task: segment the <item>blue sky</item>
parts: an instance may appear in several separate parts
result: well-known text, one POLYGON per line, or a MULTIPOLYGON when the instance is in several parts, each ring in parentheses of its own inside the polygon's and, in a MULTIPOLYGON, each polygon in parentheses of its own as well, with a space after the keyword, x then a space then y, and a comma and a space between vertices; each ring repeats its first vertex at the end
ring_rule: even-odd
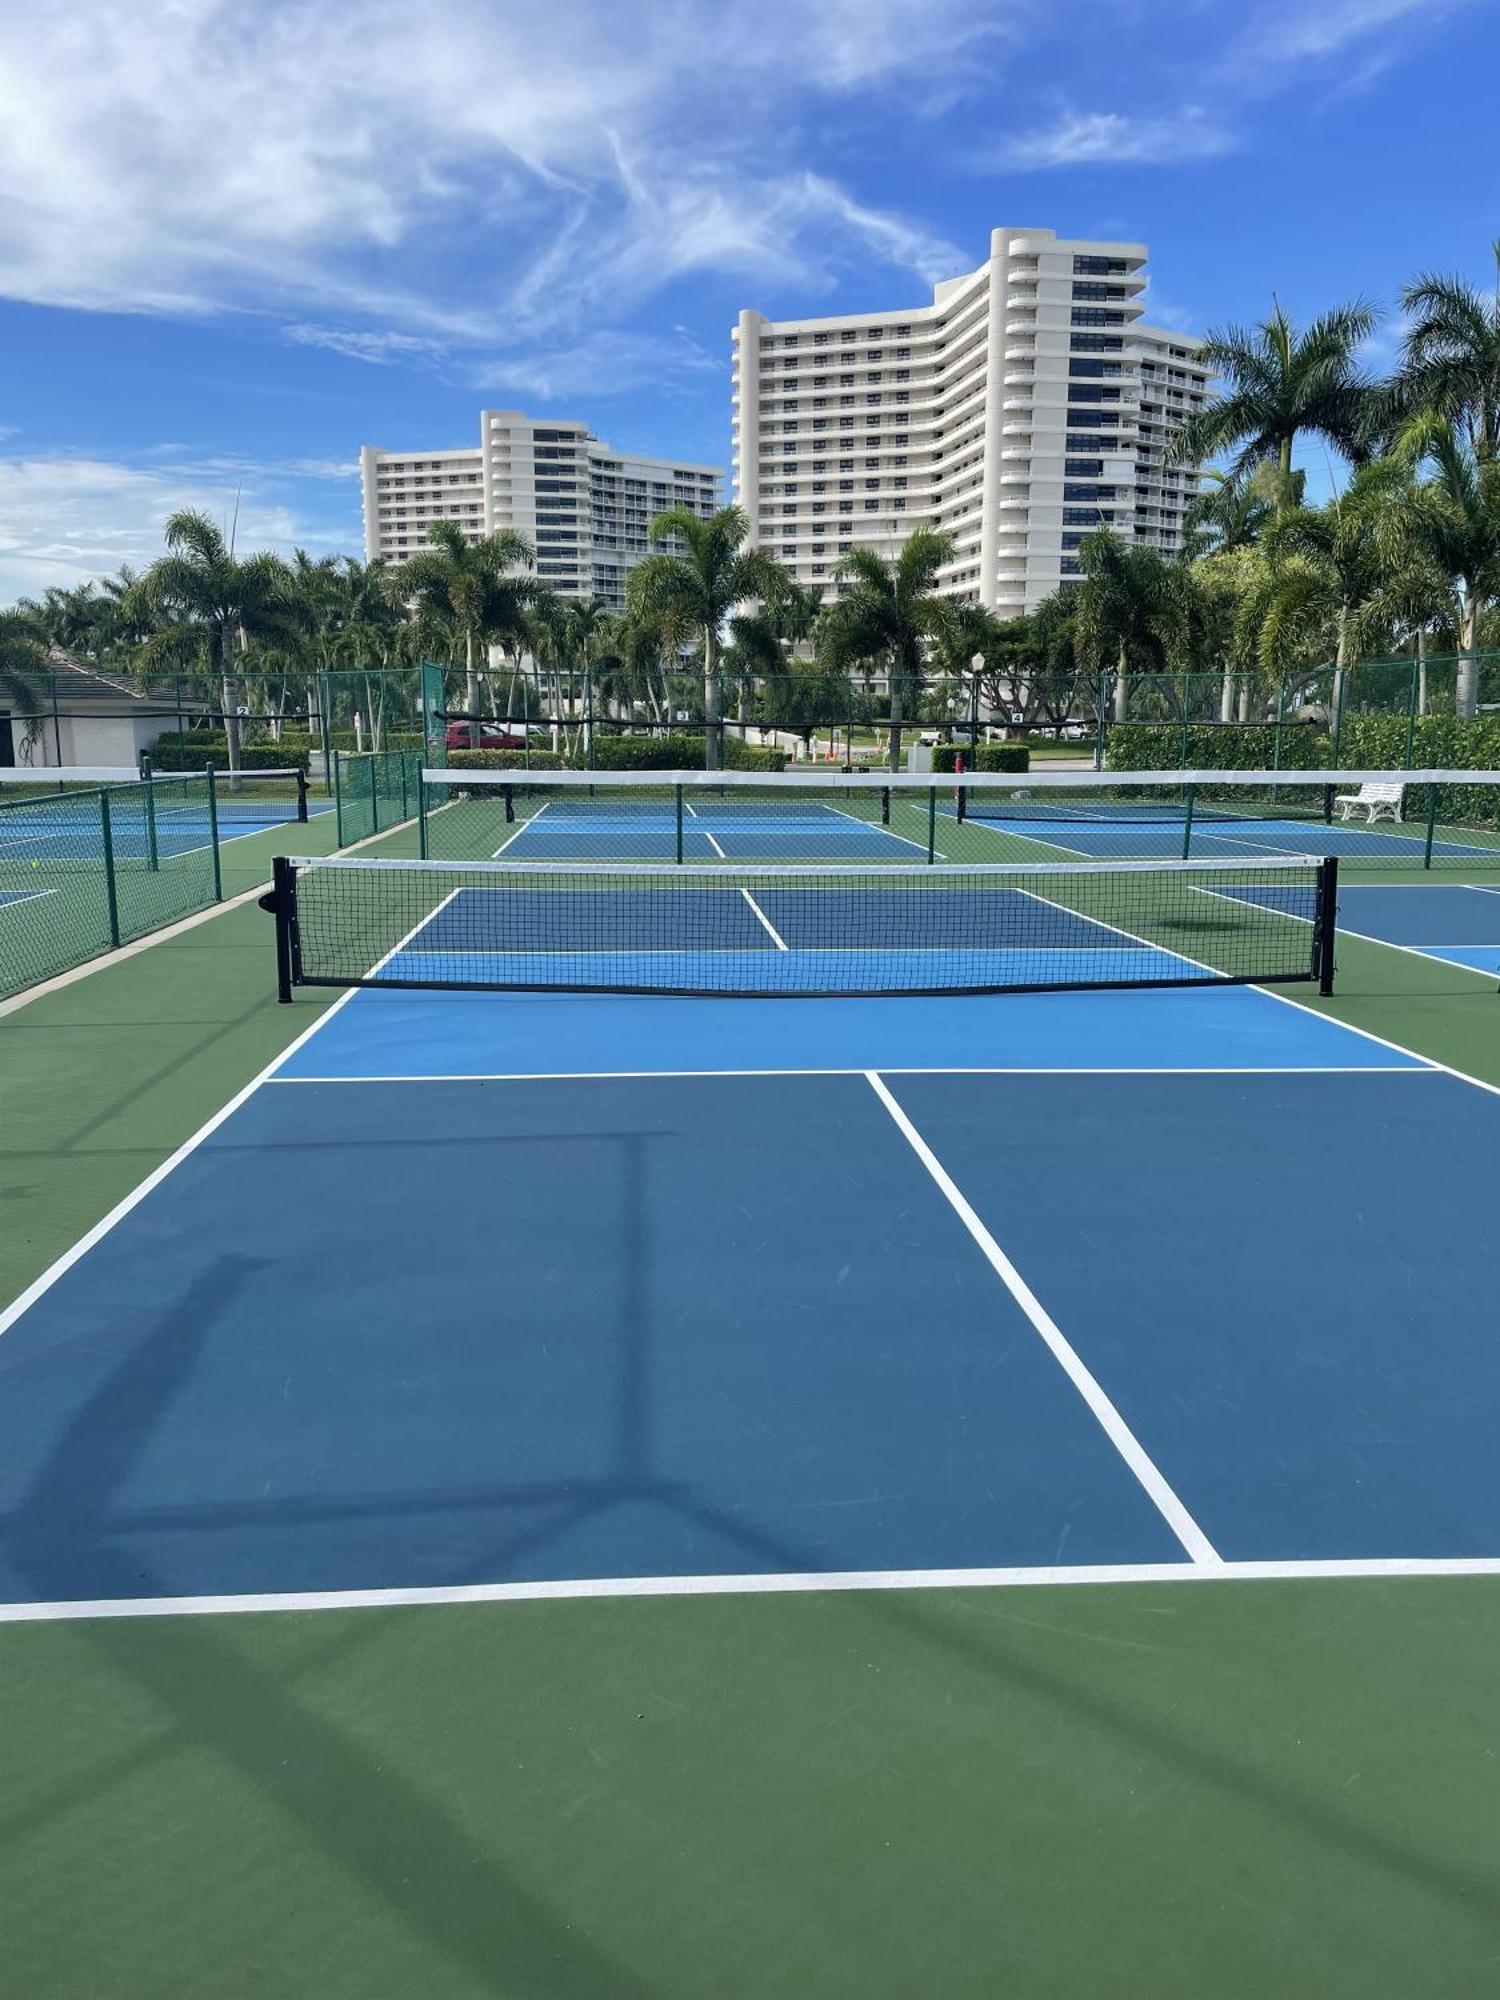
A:
POLYGON ((1382 365, 1400 340, 1394 295, 1422 267, 1488 282, 1500 215, 1495 79, 1500 73, 1500 0, 1071 0, 666 0, 648 7, 621 0, 297 0, 74 0, 0 15, 0 602, 153 557, 167 513, 190 504, 226 520, 238 499, 240 545, 359 553, 358 447, 469 444, 482 405, 584 417, 611 443, 728 464, 730 324, 743 304, 777 315, 916 304, 938 277, 975 267, 1000 222, 1149 242, 1152 318, 1195 332, 1264 313, 1274 293, 1298 317, 1361 293, 1389 309, 1370 358, 1382 365))

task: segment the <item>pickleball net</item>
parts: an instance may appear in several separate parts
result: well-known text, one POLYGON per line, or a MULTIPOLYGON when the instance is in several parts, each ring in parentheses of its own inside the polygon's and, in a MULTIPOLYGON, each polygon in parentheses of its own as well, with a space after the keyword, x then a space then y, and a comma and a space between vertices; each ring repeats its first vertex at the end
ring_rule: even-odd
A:
POLYGON ((1331 992, 1338 862, 1315 858, 1238 862, 864 867, 620 864, 449 863, 336 856, 278 860, 268 906, 277 915, 279 992, 287 1000, 296 986, 379 986, 494 991, 565 991, 759 997, 868 996, 1312 981, 1331 992))
POLYGON ((657 860, 692 866, 722 863, 1017 863, 1053 861, 1254 859, 1333 854, 1359 870, 1500 866, 1500 774, 1478 771, 1210 771, 1114 773, 1041 768, 1025 773, 835 772, 805 766, 779 773, 496 769, 454 766, 421 772, 418 810, 421 851, 427 859, 571 862, 657 860))

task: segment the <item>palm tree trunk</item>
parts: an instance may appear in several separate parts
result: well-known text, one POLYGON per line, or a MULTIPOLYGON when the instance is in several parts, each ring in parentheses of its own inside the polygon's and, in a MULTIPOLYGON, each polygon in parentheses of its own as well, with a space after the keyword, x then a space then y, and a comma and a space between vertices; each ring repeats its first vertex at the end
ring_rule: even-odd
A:
POLYGON ((233 670, 235 645, 233 627, 225 625, 222 636, 222 668, 221 699, 224 713, 227 759, 232 788, 238 789, 238 776, 241 766, 241 722, 238 711, 240 703, 240 683, 233 670))
POLYGON ((901 767, 902 740, 904 716, 901 677, 893 662, 889 678, 890 738, 889 747, 889 763, 892 771, 898 771, 901 767))
MULTIPOLYGON (((478 715, 480 703, 480 681, 475 659, 474 633, 471 628, 465 628, 465 665, 466 673, 465 708, 468 715, 472 717, 478 715)), ((479 723, 471 721, 469 725, 469 747, 477 749, 481 740, 479 723)))
POLYGON ((719 643, 717 631, 711 626, 706 626, 704 633, 705 646, 704 659, 705 769, 715 770, 722 767, 722 754, 719 700, 719 643))
POLYGON ((1118 648, 1114 694, 1114 709, 1113 718, 1115 723, 1122 724, 1126 722, 1128 713, 1128 695, 1126 647, 1122 640, 1118 648))
POLYGON ((1222 672, 1219 717, 1221 723, 1229 723, 1234 720, 1235 706, 1235 690, 1232 670, 1226 665, 1222 672))
POLYGON ((1466 592, 1465 610, 1461 626, 1461 656, 1458 663, 1455 694, 1455 707, 1458 717, 1471 719, 1477 715, 1479 667, 1476 648, 1478 617, 1478 609, 1476 595, 1471 590, 1466 592))
POLYGON ((1347 659, 1347 636, 1345 611, 1341 607, 1338 619, 1336 657, 1332 693, 1332 726, 1336 742, 1340 736, 1346 693, 1347 659))
POLYGON ((1239 688, 1236 707, 1236 718, 1240 724, 1249 723, 1252 694, 1250 683, 1246 680, 1239 688))

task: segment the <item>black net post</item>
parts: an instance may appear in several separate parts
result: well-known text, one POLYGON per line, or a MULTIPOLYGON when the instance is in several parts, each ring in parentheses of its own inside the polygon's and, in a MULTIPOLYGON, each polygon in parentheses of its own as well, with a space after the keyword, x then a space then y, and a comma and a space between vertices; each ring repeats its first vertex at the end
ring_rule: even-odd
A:
POLYGON ((1336 856, 1328 856, 1319 863, 1315 927, 1314 964, 1321 996, 1331 996, 1334 990, 1335 955, 1338 899, 1338 861, 1336 856))
POLYGON ((1427 787, 1427 809, 1424 840, 1423 869, 1430 870, 1432 863, 1432 857, 1437 815, 1438 788, 1434 783, 1427 787))
POLYGON ((213 900, 218 903, 223 898, 222 869, 219 835, 216 781, 214 770, 211 766, 205 774, 209 829, 209 842, 212 858, 213 880, 213 900))
POLYGON ((159 871, 159 847, 156 814, 155 788, 150 775, 149 761, 143 759, 142 782, 144 798, 144 816, 147 852, 147 866, 151 872, 159 871))
POLYGON ((1191 859, 1191 849, 1196 790, 1190 783, 1185 789, 1185 799, 1181 859, 1186 860, 1191 859))
POLYGON ((102 854, 110 944, 116 948, 120 943, 120 927, 109 792, 106 787, 99 792, 99 801, 102 854))
POLYGON ((308 796, 307 773, 299 767, 295 770, 295 780, 297 807, 296 817, 299 822, 306 823, 308 819, 308 796))
POLYGON ((284 1005, 292 1002, 295 964, 295 877, 291 862, 287 857, 278 856, 273 859, 273 884, 271 900, 276 930, 278 1001, 284 1005))

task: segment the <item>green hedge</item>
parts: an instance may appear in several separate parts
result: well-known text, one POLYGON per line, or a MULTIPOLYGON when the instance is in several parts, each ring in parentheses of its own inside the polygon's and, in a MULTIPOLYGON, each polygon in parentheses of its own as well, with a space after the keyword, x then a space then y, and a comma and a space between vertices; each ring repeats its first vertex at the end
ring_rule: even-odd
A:
POLYGON ((726 735, 724 742, 724 765, 726 769, 771 772, 781 772, 786 768, 788 757, 786 751, 773 747, 752 746, 726 735))
POLYGON ((695 769, 703 767, 704 750, 702 737, 685 733, 673 733, 657 737, 595 735, 591 767, 602 770, 636 770, 695 769))
MULTIPOLYGON (((1332 768, 1335 762, 1333 735, 1319 723, 1284 722, 1278 730, 1275 724, 1120 724, 1110 730, 1107 740, 1107 767, 1112 770, 1332 768)), ((1500 769, 1500 717, 1486 716, 1470 719, 1441 715, 1418 718, 1411 730, 1408 758, 1408 722, 1405 716, 1350 716, 1340 731, 1337 760, 1338 768, 1398 769, 1408 765, 1419 768, 1500 769)))
MULTIPOLYGON (((229 766, 228 744, 225 736, 197 732, 184 736, 174 732, 158 738, 147 751, 154 772, 201 772, 209 769, 224 770, 229 766)), ((240 767, 245 770, 309 769, 310 755, 305 743, 282 743, 276 744, 255 743, 243 745, 240 756, 240 767)))
POLYGON ((1286 722, 1278 730, 1274 724, 1118 724, 1111 728, 1106 739, 1106 767, 1111 770, 1241 769, 1316 768, 1327 765, 1331 750, 1329 734, 1318 724, 1286 722))
MULTIPOLYGON (((1282 724, 1278 760, 1274 725, 1200 725, 1184 731, 1180 725, 1125 724, 1112 729, 1108 739, 1108 768, 1113 771, 1161 769, 1285 770, 1328 768, 1386 770, 1413 768, 1500 770, 1500 716, 1467 719, 1438 715, 1418 718, 1411 729, 1408 759, 1408 719, 1403 716, 1352 716, 1343 724, 1336 753, 1331 733, 1318 724, 1282 724)), ((1438 819, 1445 825, 1500 826, 1500 786, 1445 787, 1438 802, 1438 819)))
POLYGON ((543 770, 565 768, 568 761, 553 751, 495 750, 455 750, 447 753, 447 769, 524 769, 543 770))
POLYGON ((964 758, 965 769, 977 772, 1024 773, 1030 769, 1030 751, 1025 743, 1002 742, 998 743, 981 743, 975 748, 965 744, 938 744, 933 751, 933 772, 954 773, 959 756, 964 758))

